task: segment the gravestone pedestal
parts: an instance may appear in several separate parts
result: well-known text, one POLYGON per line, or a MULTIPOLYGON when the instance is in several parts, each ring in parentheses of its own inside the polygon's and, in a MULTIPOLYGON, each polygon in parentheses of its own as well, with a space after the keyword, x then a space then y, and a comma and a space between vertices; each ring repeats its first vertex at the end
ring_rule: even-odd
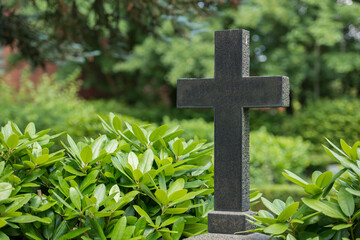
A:
POLYGON ((254 214, 250 211, 245 212, 241 212, 221 211, 216 210, 211 212, 208 215, 208 231, 212 233, 219 233, 224 234, 233 233, 254 228, 254 226, 247 221, 246 217, 243 213, 250 215, 254 214))

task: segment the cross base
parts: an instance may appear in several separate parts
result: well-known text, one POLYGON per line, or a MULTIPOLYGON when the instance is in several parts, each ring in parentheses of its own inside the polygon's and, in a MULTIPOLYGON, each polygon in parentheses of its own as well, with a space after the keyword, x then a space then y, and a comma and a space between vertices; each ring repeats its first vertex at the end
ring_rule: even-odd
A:
POLYGON ((208 232, 211 233, 233 234, 236 232, 244 231, 252 229, 255 227, 246 220, 248 218, 243 214, 253 215, 255 214, 251 211, 242 212, 224 211, 215 211, 217 210, 210 212, 208 215, 208 232))

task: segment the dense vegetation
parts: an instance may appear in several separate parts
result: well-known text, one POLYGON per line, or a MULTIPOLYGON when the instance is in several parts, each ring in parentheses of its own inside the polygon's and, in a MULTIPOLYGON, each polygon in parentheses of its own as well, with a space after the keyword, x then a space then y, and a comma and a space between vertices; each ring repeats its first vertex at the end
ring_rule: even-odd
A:
MULTIPOLYGON (((62 82, 58 83, 54 82, 53 78, 44 76, 39 82, 37 87, 24 79, 25 84, 20 88, 18 95, 15 88, 3 84, 3 93, 0 97, 0 101, 4 103, 3 109, 0 113, 0 124, 6 124, 8 120, 18 123, 20 128, 25 128, 28 122, 37 122, 37 129, 44 130, 50 128, 56 133, 65 132, 70 135, 76 140, 83 140, 84 137, 90 137, 97 138, 99 134, 104 133, 102 125, 98 120, 98 113, 103 119, 108 119, 108 110, 112 108, 119 110, 122 119, 130 123, 144 124, 148 123, 124 114, 132 112, 120 108, 114 107, 112 102, 98 101, 94 102, 90 102, 79 99, 76 95, 77 86, 73 79, 68 79, 67 83, 62 82), (32 94, 23 94, 28 91, 32 94)), ((311 143, 305 141, 300 137, 291 137, 275 136, 267 131, 264 127, 251 132, 250 143, 251 165, 254 166, 251 170, 251 182, 256 185, 275 183, 284 183, 283 179, 279 177, 283 168, 287 168, 293 166, 294 171, 298 174, 305 174, 307 167, 319 165, 315 162, 311 162, 308 153, 312 151, 313 147, 311 143)), ((186 129, 180 136, 187 140, 193 139, 204 140, 212 143, 214 138, 213 123, 207 123, 203 119, 179 120, 164 117, 164 120, 157 125, 165 124, 171 128, 181 126, 182 129, 186 129)), ((56 143, 55 148, 61 148, 61 144, 56 143)), ((65 136, 59 137, 65 142, 65 136)))
POLYGON ((125 123, 117 116, 110 114, 110 121, 101 121, 108 134, 101 135, 95 139, 89 138, 77 143, 68 135, 64 148, 55 152, 50 148, 58 135, 49 135, 49 130, 37 131, 32 122, 22 132, 15 123, 9 122, 1 128, 0 139, 0 201, 1 207, 0 224, 0 239, 110 239, 114 240, 127 239, 178 239, 199 234, 207 230, 207 212, 213 208, 212 144, 207 144, 203 141, 185 140, 177 137, 183 131, 176 128, 169 129, 166 125, 158 127, 125 123))
POLYGON ((290 195, 285 202, 276 198, 272 203, 265 198, 261 198, 263 204, 266 206, 267 210, 259 210, 256 216, 248 216, 257 227, 253 232, 262 232, 270 235, 277 239, 298 240, 315 239, 349 239, 353 240, 357 239, 360 234, 360 226, 359 221, 360 211, 359 206, 360 188, 358 180, 360 176, 359 160, 359 148, 360 142, 356 142, 353 146, 349 146, 344 140, 340 140, 341 149, 329 141, 331 148, 325 147, 326 152, 340 164, 338 172, 335 174, 330 171, 323 172, 319 171, 313 172, 311 181, 306 181, 292 172, 287 170, 282 174, 289 180, 302 188, 306 197, 301 198, 301 202, 296 202, 290 195))

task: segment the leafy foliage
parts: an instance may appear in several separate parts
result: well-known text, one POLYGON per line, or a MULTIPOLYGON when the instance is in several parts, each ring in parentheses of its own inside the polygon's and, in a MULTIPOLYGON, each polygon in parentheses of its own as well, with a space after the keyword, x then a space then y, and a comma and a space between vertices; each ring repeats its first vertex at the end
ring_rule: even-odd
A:
POLYGON ((0 42, 17 48, 21 54, 35 65, 41 64, 46 60, 60 64, 81 66, 87 88, 96 86, 98 91, 109 94, 120 93, 125 94, 129 102, 137 99, 131 94, 127 94, 128 90, 140 85, 136 90, 139 97, 147 95, 139 94, 145 85, 140 81, 136 81, 131 76, 121 73, 116 66, 124 62, 137 44, 141 44, 147 36, 151 35, 160 41, 174 35, 183 35, 187 29, 194 30, 200 28, 199 24, 194 24, 191 19, 195 16, 204 16, 213 12, 218 4, 227 2, 220 0, 211 0, 201 1, 201 5, 196 1, 144 1, 140 0, 130 1, 108 0, 104 1, 94 0, 78 0, 74 1, 64 0, 42 0, 32 1, 10 0, 0 4, 1 17, 0 21, 6 24, 0 30, 0 42), (170 32, 162 31, 157 28, 165 23, 170 26, 170 32))
POLYGON ((268 210, 261 210, 254 216, 248 216, 251 222, 259 228, 250 231, 253 232, 263 232, 277 238, 288 239, 350 239, 355 240, 360 234, 360 226, 359 221, 360 211, 359 206, 360 188, 358 180, 360 176, 359 159, 359 150, 360 142, 356 142, 353 146, 349 146, 344 140, 340 140, 341 149, 329 141, 330 144, 334 150, 324 146, 325 150, 328 154, 339 162, 340 166, 339 172, 335 174, 330 171, 325 172, 315 171, 310 182, 306 181, 292 172, 285 170, 283 174, 290 181, 301 187, 308 196, 301 199, 301 202, 295 202, 290 196, 285 202, 276 198, 272 203, 264 197, 261 200, 268 210))
MULTIPOLYGON (((93 104, 78 97, 77 94, 79 90, 79 83, 76 79, 79 73, 79 69, 69 74, 65 74, 67 77, 60 82, 53 80, 62 76, 59 72, 52 76, 44 75, 35 83, 29 80, 27 72, 23 74, 19 88, 10 85, 5 78, 0 78, 0 84, 2 91, 0 99, 3 104, 2 110, 0 113, 0 124, 6 124, 6 120, 16 122, 20 128, 25 128, 28 122, 35 122, 38 129, 42 130, 50 128, 56 133, 65 131, 76 139, 83 137, 96 137, 99 132, 103 132, 102 126, 96 117, 97 113, 104 115, 109 113, 109 111, 102 111, 93 104)), ((128 116, 122 115, 123 119, 129 122, 140 121, 128 116)))
POLYGON ((254 184, 258 185, 274 183, 285 183, 284 179, 280 178, 279 176, 283 169, 287 169, 291 168, 295 173, 304 176, 306 168, 312 163, 311 158, 311 152, 313 147, 311 143, 303 140, 301 137, 293 137, 275 136, 267 132, 266 128, 260 128, 259 130, 250 132, 250 172, 251 180, 254 184))
POLYGON ((100 130, 101 126, 95 117, 96 113, 94 107, 77 97, 77 92, 79 88, 79 84, 74 81, 79 72, 74 72, 63 82, 56 82, 53 80, 56 76, 50 77, 44 74, 36 84, 30 81, 25 73, 22 77, 22 83, 18 89, 7 84, 5 79, 1 79, 1 87, 3 91, 0 97, 4 107, 0 114, 2 120, 0 120, 1 124, 6 124, 6 119, 17 122, 20 128, 24 128, 28 122, 36 122, 38 129, 46 129, 52 127, 55 132, 68 131, 68 133, 76 137, 83 136, 92 136, 95 132, 100 130))
POLYGON ((323 136, 327 136, 333 142, 337 137, 345 139, 349 139, 349 141, 355 141, 359 138, 357 122, 360 117, 359 115, 360 109, 360 100, 353 98, 341 98, 339 99, 326 99, 313 102, 304 108, 293 116, 286 118, 282 125, 282 129, 277 132, 278 134, 298 136, 302 136, 303 138, 316 144, 325 142, 323 136))
MULTIPOLYGON (((204 25, 200 31, 188 33, 187 38, 172 37, 169 42, 158 42, 150 36, 140 45, 136 46, 133 54, 126 63, 122 65, 121 69, 132 72, 139 79, 149 79, 159 76, 174 87, 178 78, 207 77, 213 77, 214 56, 213 31, 224 29, 236 29, 243 28, 249 30, 251 34, 251 75, 286 75, 290 76, 293 104, 303 104, 309 102, 318 97, 336 97, 345 94, 352 96, 358 94, 359 81, 357 77, 360 71, 359 58, 356 54, 360 47, 358 13, 360 9, 360 3, 356 1, 337 1, 329 0, 321 1, 297 0, 293 1, 281 0, 264 1, 260 0, 252 0, 250 1, 240 1, 236 9, 223 7, 215 17, 197 18, 198 22, 204 25)), ((166 24, 161 30, 166 31, 166 24)))
POLYGON ((176 128, 170 129, 165 125, 155 128, 149 125, 142 125, 123 123, 118 116, 111 114, 108 122, 101 118, 102 124, 108 133, 95 139, 89 138, 77 143, 68 135, 63 149, 53 153, 49 148, 57 136, 48 135, 49 130, 37 132, 33 123, 29 124, 23 133, 12 121, 1 128, 0 139, 1 154, 0 165, 0 232, 2 239, 117 239, 178 239, 199 234, 207 230, 207 214, 213 207, 213 200, 211 196, 213 184, 212 171, 212 145, 202 141, 186 140, 177 137, 183 131, 176 128))

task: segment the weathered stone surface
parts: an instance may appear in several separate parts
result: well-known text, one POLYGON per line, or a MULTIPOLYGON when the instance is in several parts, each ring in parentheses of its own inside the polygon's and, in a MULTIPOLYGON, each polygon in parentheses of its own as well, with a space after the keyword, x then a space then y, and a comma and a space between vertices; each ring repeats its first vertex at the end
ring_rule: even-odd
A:
POLYGON ((243 231, 243 229, 253 229, 254 227, 253 225, 249 223, 246 219, 247 217, 243 214, 245 213, 249 215, 253 215, 253 212, 249 211, 245 212, 225 211, 219 211, 215 210, 215 211, 210 212, 208 216, 208 231, 214 233, 221 233, 226 234, 233 233, 241 231, 243 231))
POLYGON ((215 79, 178 79, 177 96, 177 107, 182 108, 214 108, 215 118, 215 173, 214 177, 215 187, 214 191, 215 199, 215 212, 210 214, 211 226, 209 221, 209 232, 234 234, 233 228, 227 226, 230 221, 225 221, 226 218, 235 219, 236 224, 240 223, 242 228, 237 228, 236 231, 247 230, 249 226, 238 213, 248 211, 250 207, 249 198, 249 107, 280 107, 289 105, 289 79, 283 76, 271 77, 249 77, 249 32, 245 30, 228 30, 215 32, 215 79), (221 227, 222 223, 227 225, 221 227))
POLYGON ((207 233, 209 234, 205 234, 189 238, 186 239, 191 240, 269 240, 270 238, 269 236, 262 234, 254 233, 256 234, 244 235, 239 235, 223 234, 207 233))

